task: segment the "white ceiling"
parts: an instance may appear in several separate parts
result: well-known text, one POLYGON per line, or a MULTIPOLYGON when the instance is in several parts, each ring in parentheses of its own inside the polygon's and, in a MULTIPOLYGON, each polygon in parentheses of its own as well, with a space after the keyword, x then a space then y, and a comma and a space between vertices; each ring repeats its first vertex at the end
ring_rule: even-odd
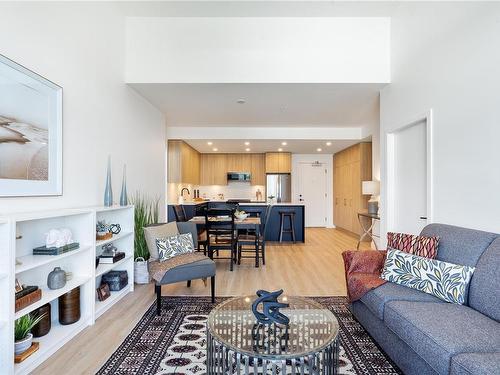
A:
POLYGON ((216 153, 246 153, 245 149, 249 147, 248 153, 276 152, 280 147, 285 152, 289 152, 303 154, 333 154, 359 142, 359 140, 332 140, 330 146, 326 145, 327 140, 288 140, 284 139, 280 140, 261 140, 243 139, 233 140, 223 139, 225 140, 217 139, 208 140, 206 139, 190 139, 185 141, 199 152, 204 153, 214 153, 213 149, 217 148, 216 153), (316 151, 319 147, 323 150, 320 152, 316 151), (282 145, 282 142, 286 142, 288 145, 282 145), (212 142, 212 145, 208 145, 207 142, 212 142), (249 145, 245 145, 245 142, 249 142, 249 145))
POLYGON ((361 127, 378 125, 379 113, 379 91, 385 84, 275 84, 269 83, 249 84, 129 84, 165 114, 168 126, 238 126, 242 127, 289 126, 361 127), (238 99, 244 99, 244 104, 237 104, 238 99))

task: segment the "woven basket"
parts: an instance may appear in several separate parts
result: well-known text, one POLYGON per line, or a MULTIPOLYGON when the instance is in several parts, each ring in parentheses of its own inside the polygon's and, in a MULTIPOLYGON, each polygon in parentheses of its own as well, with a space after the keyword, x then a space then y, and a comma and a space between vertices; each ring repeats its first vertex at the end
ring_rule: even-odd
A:
POLYGON ((137 284, 148 284, 150 280, 150 278, 148 270, 148 263, 149 262, 145 261, 143 257, 139 257, 135 259, 134 266, 134 282, 137 284))

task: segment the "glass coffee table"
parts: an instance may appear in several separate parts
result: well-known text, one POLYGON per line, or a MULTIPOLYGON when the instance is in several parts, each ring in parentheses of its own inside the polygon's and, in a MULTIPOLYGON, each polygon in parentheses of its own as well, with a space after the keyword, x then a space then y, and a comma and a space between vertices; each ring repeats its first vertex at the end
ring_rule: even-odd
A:
POLYGON ((289 308, 279 310, 291 319, 288 326, 272 324, 268 325, 258 324, 251 310, 252 302, 256 299, 255 295, 231 299, 220 304, 210 312, 207 322, 207 374, 335 374, 338 366, 338 339, 339 324, 333 313, 322 305, 308 298, 281 296, 278 301, 290 304, 289 308))

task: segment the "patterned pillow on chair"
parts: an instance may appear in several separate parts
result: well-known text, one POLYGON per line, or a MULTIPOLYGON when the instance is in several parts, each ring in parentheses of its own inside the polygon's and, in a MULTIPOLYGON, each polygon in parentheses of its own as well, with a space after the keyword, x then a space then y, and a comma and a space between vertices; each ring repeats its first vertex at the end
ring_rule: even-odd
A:
POLYGON ((190 253, 194 252, 194 244, 191 232, 186 234, 182 234, 171 236, 164 238, 157 238, 156 243, 159 255, 159 260, 164 261, 181 254, 190 253))
POLYGON ((401 233, 387 232, 387 247, 390 248, 399 250, 407 253, 432 259, 436 259, 439 242, 439 237, 429 237, 409 234, 401 233))

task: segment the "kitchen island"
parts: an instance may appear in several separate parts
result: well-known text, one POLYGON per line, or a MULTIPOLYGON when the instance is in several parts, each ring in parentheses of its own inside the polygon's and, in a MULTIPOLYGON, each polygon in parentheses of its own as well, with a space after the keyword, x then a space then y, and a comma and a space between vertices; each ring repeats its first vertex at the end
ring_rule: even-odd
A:
MULTIPOLYGON (((265 233, 267 241, 278 241, 280 230, 280 211, 290 211, 295 213, 294 225, 296 240, 298 242, 305 242, 305 227, 304 204, 282 203, 270 204, 263 202, 250 202, 248 203, 238 203, 241 210, 249 210, 261 212, 261 217, 265 212, 267 207, 270 206, 270 216, 265 233)), ((187 202, 182 204, 188 221, 195 216, 202 216, 207 208, 216 208, 227 201, 215 201, 187 202)), ((175 221, 175 216, 173 208, 174 204, 168 204, 168 221, 175 221)), ((283 242, 292 242, 290 233, 283 233, 283 242)), ((289 226, 288 220, 286 218, 284 226, 286 230, 289 226)))

